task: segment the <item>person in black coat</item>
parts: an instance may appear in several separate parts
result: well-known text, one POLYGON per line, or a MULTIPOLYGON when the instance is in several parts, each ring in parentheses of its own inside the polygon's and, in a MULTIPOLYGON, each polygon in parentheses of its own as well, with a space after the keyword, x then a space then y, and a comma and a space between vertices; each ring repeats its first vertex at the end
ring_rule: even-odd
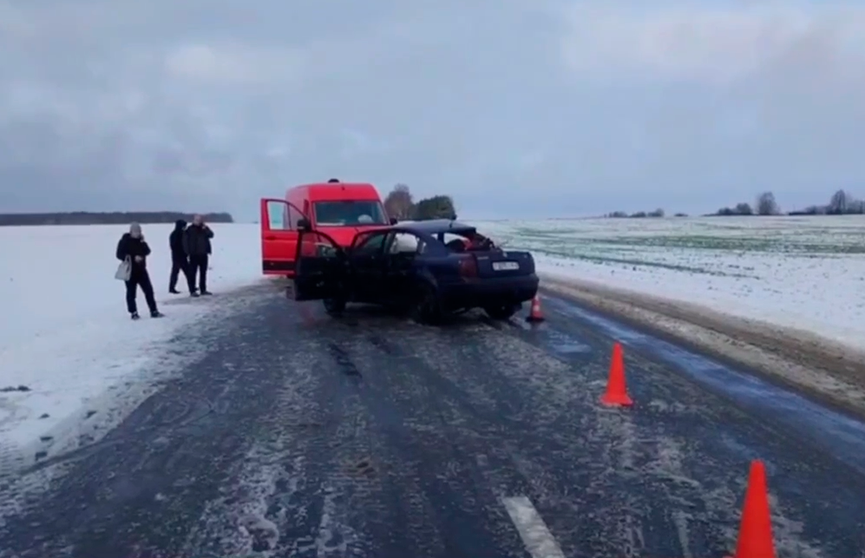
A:
POLYGON ((181 271, 186 279, 190 295, 197 296, 196 288, 190 273, 188 257, 184 248, 184 233, 187 223, 183 220, 177 220, 175 224, 175 228, 169 236, 169 242, 172 259, 172 266, 169 281, 169 292, 172 294, 181 294, 176 289, 177 280, 181 271))
POLYGON ((210 295, 206 284, 209 256, 212 252, 211 240, 214 236, 213 231, 204 223, 201 215, 195 215, 192 224, 185 230, 183 239, 184 251, 189 257, 191 281, 194 287, 196 274, 199 273, 199 291, 201 295, 210 295))
POLYGON ((119 261, 129 260, 131 265, 131 271, 129 279, 125 281, 126 289, 126 299, 127 309, 133 319, 139 319, 136 302, 137 294, 137 289, 140 285, 143 292, 152 317, 156 318, 164 316, 158 310, 151 281, 146 266, 146 258, 150 255, 151 251, 143 236, 141 226, 136 223, 132 223, 129 232, 124 234, 119 241, 116 250, 116 256, 119 261))

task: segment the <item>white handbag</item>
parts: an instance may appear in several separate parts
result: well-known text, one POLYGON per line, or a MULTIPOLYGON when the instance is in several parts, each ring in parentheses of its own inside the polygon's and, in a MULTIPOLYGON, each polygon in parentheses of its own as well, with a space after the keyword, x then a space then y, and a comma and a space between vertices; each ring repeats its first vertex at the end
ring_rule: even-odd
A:
POLYGON ((115 279, 123 281, 129 281, 131 277, 132 266, 131 261, 128 256, 124 261, 119 264, 117 270, 115 274, 115 279))

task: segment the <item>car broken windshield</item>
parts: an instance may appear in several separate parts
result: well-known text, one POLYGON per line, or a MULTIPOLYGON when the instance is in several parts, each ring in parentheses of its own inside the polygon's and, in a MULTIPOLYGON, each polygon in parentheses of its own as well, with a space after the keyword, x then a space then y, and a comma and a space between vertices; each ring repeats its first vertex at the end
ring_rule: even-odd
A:
POLYGON ((470 251, 487 251, 496 249, 494 242, 490 239, 473 230, 471 231, 461 231, 440 233, 438 239, 452 252, 460 253, 470 251))

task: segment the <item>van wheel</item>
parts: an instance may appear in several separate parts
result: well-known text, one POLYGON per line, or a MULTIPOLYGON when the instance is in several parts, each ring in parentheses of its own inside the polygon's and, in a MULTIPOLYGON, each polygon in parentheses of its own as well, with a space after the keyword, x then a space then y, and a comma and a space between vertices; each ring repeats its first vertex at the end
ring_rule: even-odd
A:
POLYGON ((330 315, 335 316, 341 315, 344 311, 346 306, 346 300, 339 298, 326 298, 328 299, 323 299, 323 303, 326 313, 330 315))
POLYGON ((419 288, 412 309, 412 317, 417 323, 429 325, 436 325, 442 322, 443 312, 438 294, 432 286, 425 284, 419 288))
POLYGON ((507 304, 503 305, 487 306, 483 308, 485 312, 491 319, 498 320, 508 320, 518 311, 519 307, 518 305, 507 304))

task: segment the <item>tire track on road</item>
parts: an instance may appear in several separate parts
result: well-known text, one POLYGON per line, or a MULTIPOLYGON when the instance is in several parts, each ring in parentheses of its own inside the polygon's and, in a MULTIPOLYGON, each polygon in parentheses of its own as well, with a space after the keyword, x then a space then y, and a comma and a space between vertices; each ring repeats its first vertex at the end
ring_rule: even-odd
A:
MULTIPOLYGON (((521 548, 516 534, 493 495, 485 491, 475 469, 473 454, 466 454, 454 445, 444 404, 439 394, 429 389, 424 380, 427 370, 417 368, 413 360, 387 338, 392 329, 387 327, 382 335, 359 335, 347 328, 337 343, 363 377, 360 400, 378 443, 383 474, 387 475, 391 506, 400 518, 398 522, 371 520, 368 527, 376 541, 390 541, 375 548, 370 556, 397 557, 409 555, 418 557, 471 556, 479 558, 509 556, 521 548), (382 357, 390 355, 387 367, 382 367, 382 357), (392 533, 404 533, 400 540, 394 540, 392 533), (502 531, 505 527, 505 537, 491 535, 502 531)), ((429 330, 400 323, 401 329, 411 335, 421 334, 427 342, 434 342, 429 330)))
MULTIPOLYGON (((135 375, 127 375, 118 383, 110 385, 103 392, 88 400, 84 406, 29 443, 22 446, 10 446, 0 450, 0 526, 5 525, 5 517, 24 514, 43 499, 45 489, 59 482, 62 477, 75 469, 79 461, 94 454, 120 447, 124 440, 115 435, 105 439, 106 435, 121 424, 141 403, 159 392, 204 358, 211 349, 207 342, 225 331, 229 321, 261 300, 261 295, 268 292, 261 284, 237 289, 228 300, 223 298, 220 304, 209 309, 204 320, 192 328, 185 327, 165 345, 148 347, 146 360, 148 364, 135 375)), ((107 365, 114 367, 129 364, 118 361, 107 365)))
MULTIPOLYGON (((807 443, 807 437, 796 436, 795 431, 740 408, 730 399, 708 391, 690 375, 658 361, 656 356, 631 349, 626 355, 630 391, 638 404, 626 414, 638 422, 644 438, 657 440, 657 444, 650 454, 657 456, 639 468, 664 491, 672 509, 677 509, 672 519, 680 532, 687 523, 689 544, 695 549, 712 545, 711 541, 726 541, 728 550, 734 542, 738 526, 738 517, 749 461, 757 457, 766 460, 775 473, 769 482, 775 498, 773 510, 778 550, 802 556, 856 553, 857 543, 847 535, 861 528, 862 498, 865 488, 862 476, 807 443), (814 502, 835 502, 834 523, 821 513, 814 513, 814 502)), ((604 332, 556 311, 559 305, 554 305, 546 323, 530 332, 512 326, 513 333, 542 348, 562 337, 590 346, 603 362, 597 364, 595 397, 602 393, 612 340, 604 332)), ((564 355, 551 348, 547 352, 579 369, 594 359, 586 351, 564 355)))
POLYGON ((719 556, 731 549, 749 458, 766 457, 780 550, 804 556, 854 555, 865 509, 865 482, 856 475, 838 477, 835 461, 819 455, 806 458, 789 433, 765 424, 690 381, 687 376, 640 352, 626 354, 630 386, 638 405, 629 410, 607 409, 597 404, 606 380, 611 339, 585 324, 553 313, 538 329, 466 317, 445 328, 424 327, 378 313, 359 311, 337 320, 324 315, 319 305, 307 305, 304 316, 281 299, 263 298, 210 342, 214 348, 203 361, 163 387, 105 439, 107 445, 66 464, 69 474, 21 517, 0 528, 0 545, 19 553, 15 558, 128 556, 134 558, 161 556, 292 558, 374 557, 379 558, 517 558, 545 545, 527 535, 527 524, 538 530, 538 519, 515 520, 514 501, 538 514, 564 556, 719 556))
POLYGON ((160 390, 140 404, 118 427, 108 433, 99 448, 70 465, 67 475, 54 481, 45 495, 0 529, 0 546, 17 553, 19 558, 52 556, 82 558, 109 556, 134 556, 156 549, 169 553, 178 551, 192 518, 199 516, 205 503, 215 495, 232 463, 244 454, 257 418, 272 403, 276 375, 259 373, 267 357, 259 352, 261 325, 267 318, 267 302, 259 299, 244 316, 213 330, 212 337, 195 341, 208 344, 209 353, 177 377, 164 383, 160 390))
POLYGON ((219 496, 208 502, 184 544, 183 555, 198 556, 240 556, 258 552, 263 556, 275 555, 282 546, 282 539, 294 535, 299 545, 312 534, 315 510, 310 499, 321 490, 320 470, 315 465, 327 451, 327 434, 335 429, 335 423, 319 392, 326 388, 327 377, 316 373, 316 354, 302 350, 313 348, 311 342, 295 339, 293 347, 282 341, 275 348, 289 350, 272 353, 271 368, 280 378, 273 405, 255 426, 251 447, 219 489, 219 496), (292 529, 284 527, 290 521, 292 529))
POLYGON ((519 473, 529 486, 526 492, 542 515, 567 556, 599 555, 606 553, 637 555, 646 549, 656 555, 670 554, 669 536, 646 542, 643 531, 674 533, 672 521, 663 515, 648 513, 663 495, 652 483, 634 482, 639 475, 638 464, 651 461, 654 441, 634 425, 629 414, 600 408, 596 403, 599 390, 593 387, 595 372, 605 369, 606 363, 590 360, 579 369, 544 349, 524 341, 521 332, 510 334, 505 330, 488 328, 475 330, 471 344, 457 345, 456 340, 465 334, 462 330, 443 332, 454 349, 445 355, 423 355, 425 361, 452 390, 464 388, 477 395, 476 402, 491 409, 509 408, 520 429, 508 428, 494 440, 484 442, 502 464, 498 476, 506 468, 519 473))
POLYGON ((243 464, 238 466, 218 499, 212 502, 185 545, 186 554, 210 556, 243 555, 249 553, 268 558, 289 557, 404 556, 418 545, 438 540, 438 533, 431 534, 423 500, 419 501, 417 486, 403 486, 400 472, 406 463, 388 461, 383 425, 377 424, 364 401, 368 396, 369 387, 353 356, 356 332, 351 325, 333 322, 325 334, 316 327, 317 316, 310 310, 307 326, 276 349, 290 355, 277 364, 285 379, 275 407, 265 417, 257 439, 243 464), (311 428, 291 428, 300 421, 311 428))

